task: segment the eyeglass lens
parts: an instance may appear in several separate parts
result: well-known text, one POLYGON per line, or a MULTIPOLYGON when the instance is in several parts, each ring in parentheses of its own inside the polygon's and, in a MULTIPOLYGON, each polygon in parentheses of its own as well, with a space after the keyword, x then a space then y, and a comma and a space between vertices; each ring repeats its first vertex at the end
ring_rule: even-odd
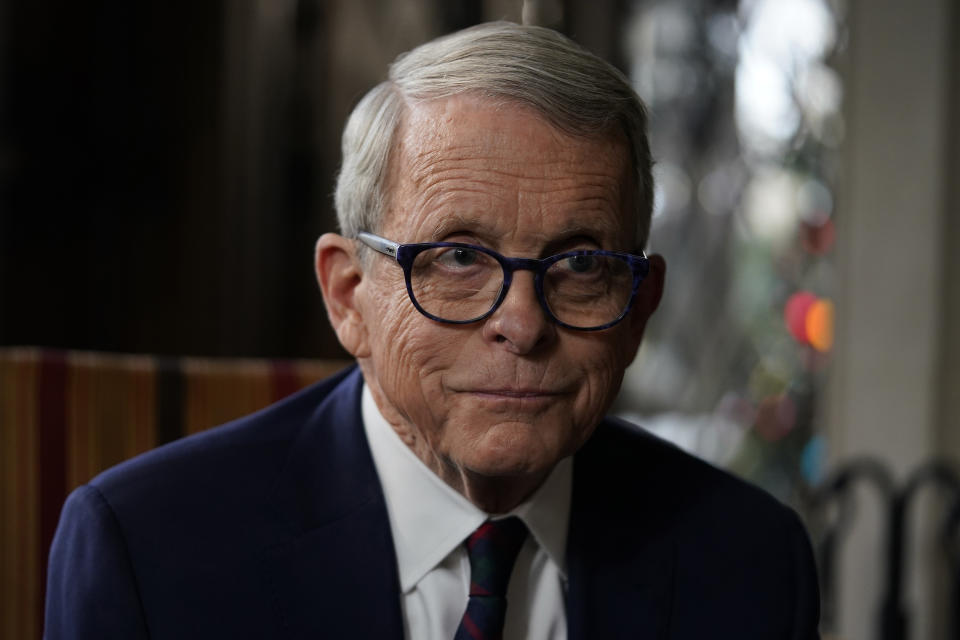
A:
MULTIPOLYGON (((496 302, 504 281, 504 269, 495 258, 483 252, 461 247, 440 247, 421 251, 414 260, 410 272, 410 282, 413 295, 417 302, 427 313, 444 320, 462 322, 474 320, 486 314, 496 302)), ((593 328, 613 322, 623 313, 630 301, 633 287, 633 275, 629 262, 615 256, 578 255, 565 258, 553 263, 543 275, 543 294, 550 312, 562 323, 579 328, 593 328)))

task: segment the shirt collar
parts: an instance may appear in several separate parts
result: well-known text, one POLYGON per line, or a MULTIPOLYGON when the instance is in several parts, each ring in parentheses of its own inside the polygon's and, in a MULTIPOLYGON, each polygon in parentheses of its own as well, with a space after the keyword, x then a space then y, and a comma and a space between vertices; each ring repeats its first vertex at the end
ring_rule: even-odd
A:
MULTIPOLYGON (((385 497, 398 564, 401 587, 404 592, 409 591, 490 516, 444 482, 424 464, 400 438, 380 413, 368 386, 364 385, 361 404, 363 424, 385 497)), ((510 512, 523 520, 532 536, 565 577, 565 553, 572 482, 572 459, 563 458, 533 495, 510 512)))

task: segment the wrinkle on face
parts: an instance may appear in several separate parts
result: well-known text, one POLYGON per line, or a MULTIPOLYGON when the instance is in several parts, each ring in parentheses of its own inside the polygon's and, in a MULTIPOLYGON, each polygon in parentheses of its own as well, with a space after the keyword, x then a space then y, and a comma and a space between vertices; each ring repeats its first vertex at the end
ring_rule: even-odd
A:
MULTIPOLYGON (((385 256, 377 256, 358 293, 371 345, 370 356, 360 362, 381 413, 415 454, 447 483, 479 503, 502 506, 529 494, 560 459, 571 454, 583 444, 610 406, 639 343, 625 322, 602 332, 581 332, 559 328, 543 316, 528 272, 518 272, 504 302, 487 320, 467 325, 440 324, 421 315, 407 298, 402 270, 385 256), (529 390, 530 399, 503 398, 502 389, 529 390)), ((635 220, 631 202, 631 174, 626 142, 614 136, 585 139, 565 135, 523 105, 497 106, 471 95, 418 104, 405 114, 397 145, 391 154, 387 204, 380 235, 400 243, 453 239, 481 244, 510 257, 542 257, 578 247, 630 250, 635 220)))
MULTIPOLYGON (((512 233, 536 234, 540 225, 522 214, 529 211, 536 217, 566 218, 568 226, 575 226, 578 219, 590 218, 592 224, 602 226, 612 245, 603 248, 630 250, 633 236, 612 232, 621 226, 622 203, 632 195, 632 175, 627 157, 626 142, 613 135, 590 140, 569 137, 537 118, 529 108, 517 105, 500 105, 487 112, 493 114, 483 138, 465 139, 457 129, 465 120, 460 108, 469 98, 455 98, 424 103, 405 113, 402 131, 392 155, 391 167, 403 166, 402 178, 393 171, 387 186, 393 202, 403 202, 416 227, 405 229, 407 242, 439 240, 442 236, 431 232, 453 213, 489 220, 491 212, 503 212, 515 221, 512 233), (516 110, 530 114, 529 126, 514 128, 507 121, 516 110), (518 133, 524 144, 521 154, 504 154, 502 150, 517 144, 518 133), (588 148, 592 162, 584 163, 584 146, 588 148), (419 214, 437 212, 439 220, 419 214)), ((507 236, 505 229, 498 236, 507 236)))

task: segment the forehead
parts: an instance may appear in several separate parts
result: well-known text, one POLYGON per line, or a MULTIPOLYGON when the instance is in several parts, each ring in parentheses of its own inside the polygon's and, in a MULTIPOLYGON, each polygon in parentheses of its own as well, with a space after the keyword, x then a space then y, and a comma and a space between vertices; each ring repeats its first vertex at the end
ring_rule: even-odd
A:
POLYGON ((609 236, 621 236, 628 230, 632 240, 634 217, 632 173, 625 136, 605 132, 594 137, 575 136, 561 131, 528 106, 466 94, 417 104, 408 109, 398 130, 389 165, 385 228, 400 228, 418 233, 417 238, 405 237, 403 241, 435 239, 447 226, 461 224, 481 226, 495 233, 563 234, 565 229, 595 230, 609 236))

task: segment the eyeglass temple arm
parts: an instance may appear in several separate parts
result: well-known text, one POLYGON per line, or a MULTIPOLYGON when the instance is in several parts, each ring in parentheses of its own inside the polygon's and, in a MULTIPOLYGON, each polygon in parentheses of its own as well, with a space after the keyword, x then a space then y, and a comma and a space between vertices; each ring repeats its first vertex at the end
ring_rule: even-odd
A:
POLYGON ((379 252, 394 258, 396 258, 399 243, 394 242, 368 232, 359 232, 357 238, 362 242, 369 247, 379 252))

